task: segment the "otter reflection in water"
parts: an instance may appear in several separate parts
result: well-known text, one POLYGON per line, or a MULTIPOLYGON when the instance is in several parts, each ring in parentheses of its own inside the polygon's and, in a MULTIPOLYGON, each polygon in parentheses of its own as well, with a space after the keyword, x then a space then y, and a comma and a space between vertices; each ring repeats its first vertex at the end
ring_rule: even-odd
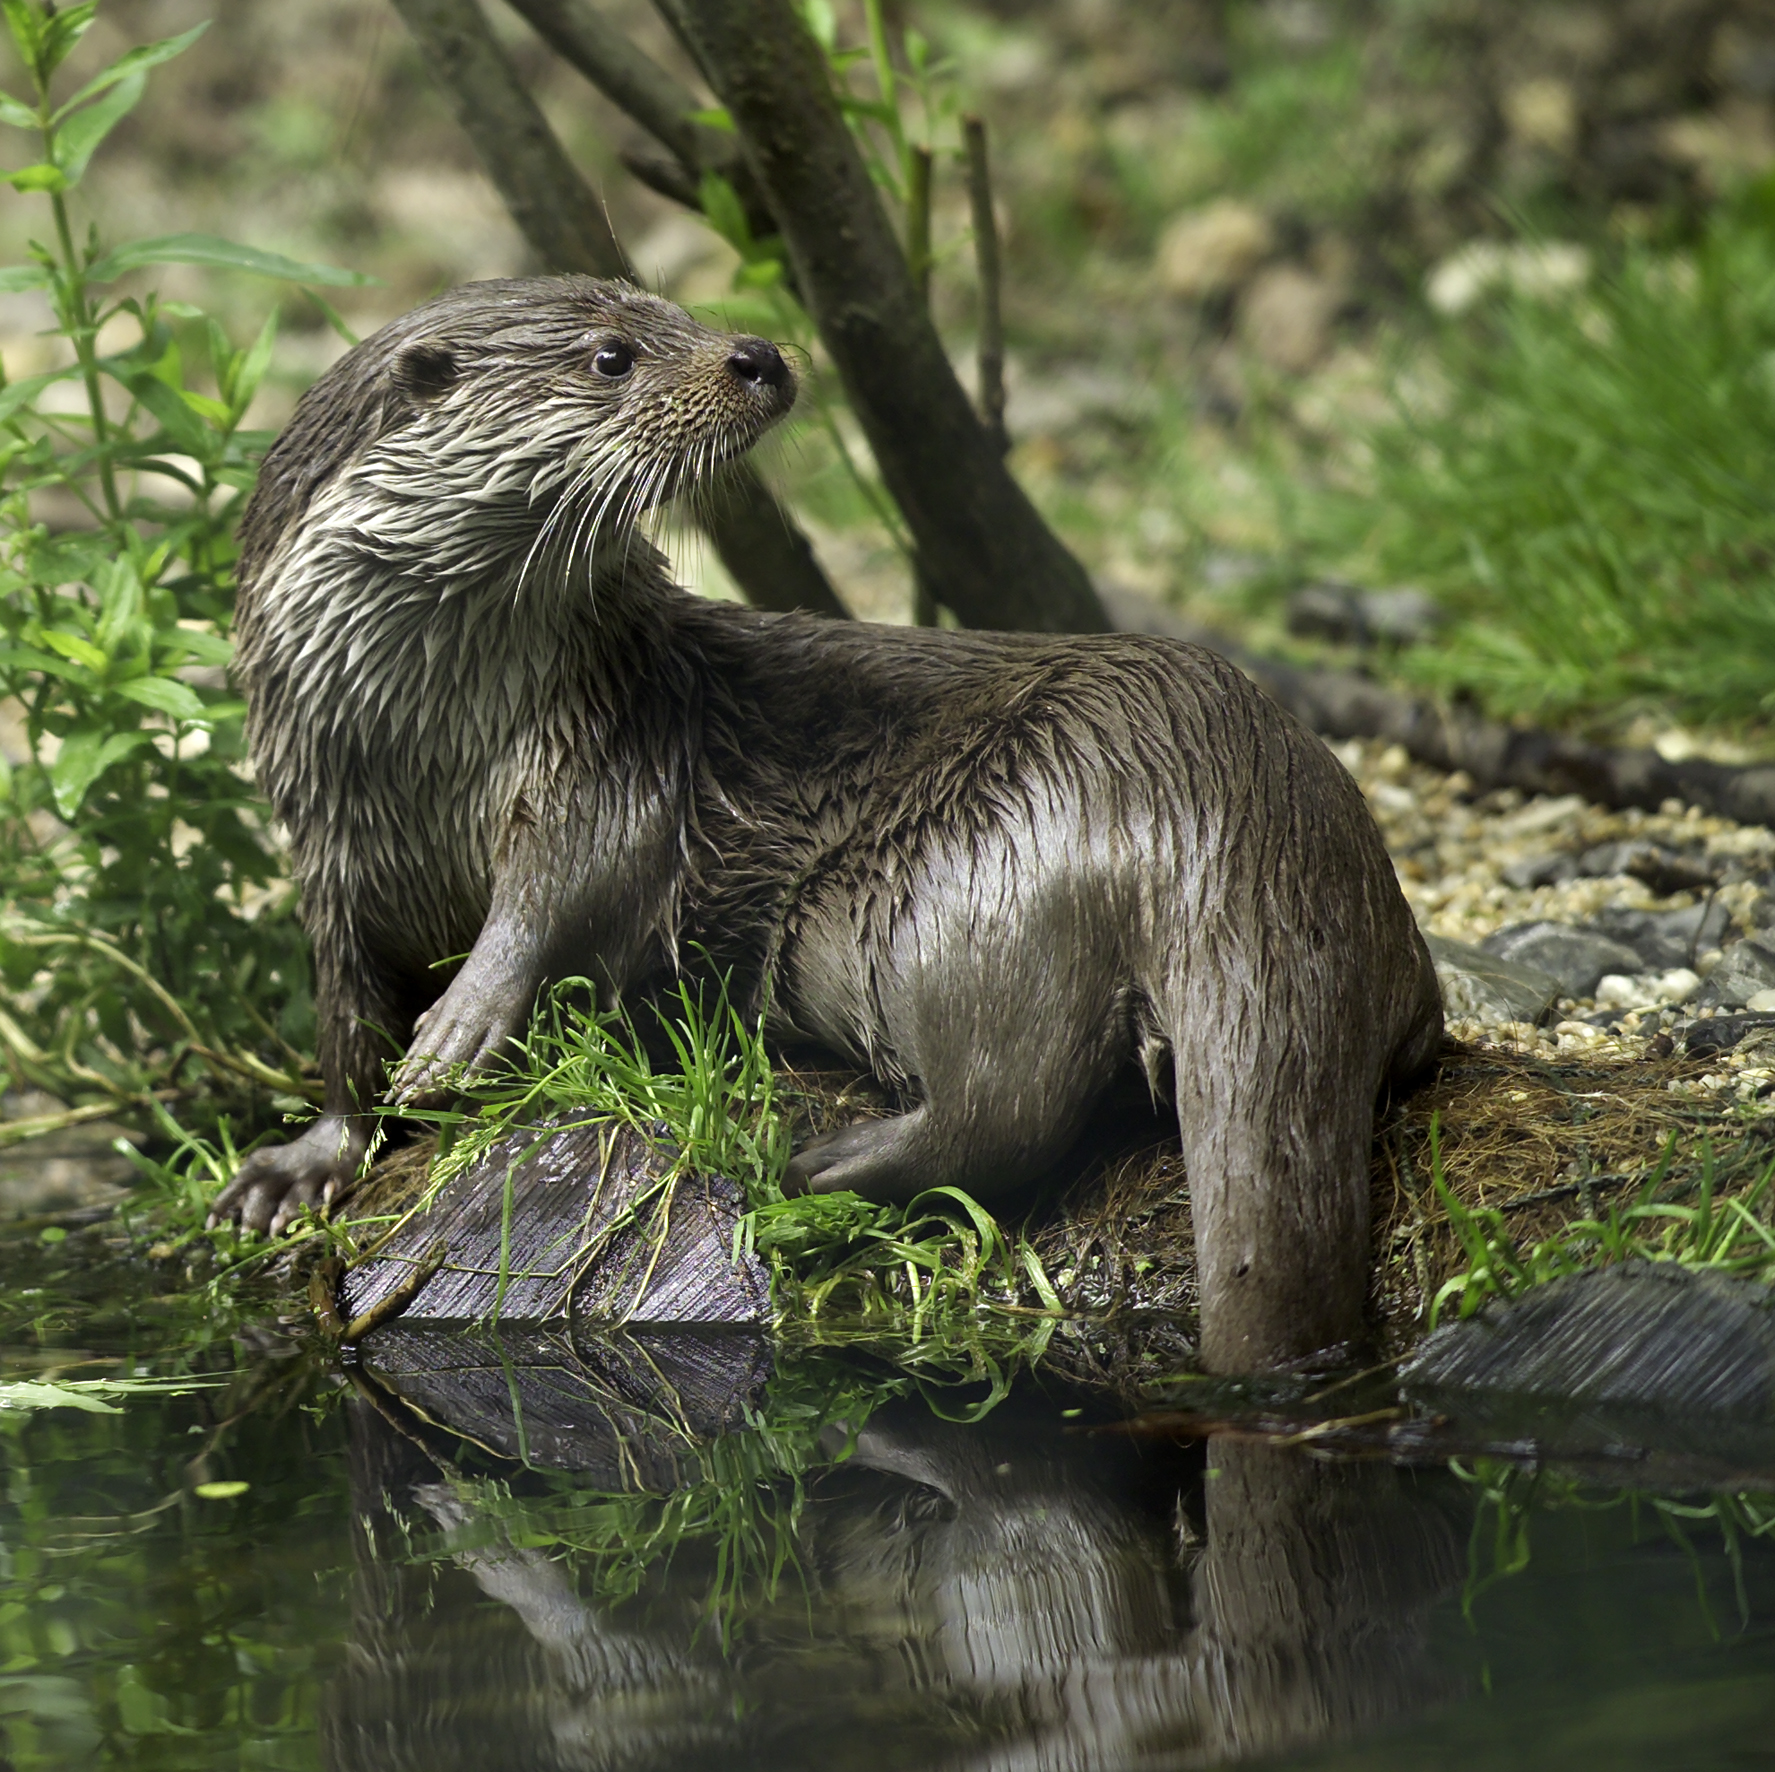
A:
POLYGON ((729 1645, 699 1611, 709 1570, 689 1555, 637 1599, 612 1608, 583 1597, 570 1564, 524 1546, 467 1500, 468 1491, 361 1405, 353 1422, 354 1490, 360 1553, 353 1649, 331 1695, 326 1737, 333 1772, 466 1769, 904 1766, 992 1769, 1215 1765, 1354 1732, 1453 1694, 1458 1680, 1429 1653, 1427 1611, 1462 1575, 1461 1528, 1412 1477, 1383 1464, 1324 1464, 1292 1450, 1221 1440, 1192 1452, 1146 1451, 1117 1440, 1059 1434, 1051 1414, 1011 1403, 980 1426, 939 1421, 917 1403, 892 1404, 869 1419, 850 1458, 813 1487, 801 1524, 801 1569, 737 1621, 729 1645), (412 1560, 430 1530, 445 1554, 412 1560))

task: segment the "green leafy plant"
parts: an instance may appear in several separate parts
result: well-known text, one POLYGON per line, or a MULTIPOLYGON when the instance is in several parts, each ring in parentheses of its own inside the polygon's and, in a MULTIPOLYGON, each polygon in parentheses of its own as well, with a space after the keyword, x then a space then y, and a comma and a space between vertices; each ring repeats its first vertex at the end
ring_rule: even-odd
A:
POLYGON ((244 763, 241 702, 227 688, 236 522, 267 439, 244 422, 272 359, 276 312, 244 349, 195 308, 132 290, 131 274, 161 263, 223 268, 310 286, 364 280, 201 234, 180 234, 109 245, 75 226, 73 203, 95 151, 141 97, 149 70, 186 50, 203 28, 132 50, 61 98, 63 66, 92 22, 96 6, 0 0, 29 92, 0 95, 0 120, 35 156, 6 181, 43 205, 47 229, 26 263, 0 269, 0 290, 43 294, 61 361, 39 374, 0 383, 0 703, 17 710, 25 759, 0 777, 0 1046, 13 1077, 66 1100, 110 1105, 184 1096, 312 1095, 304 1061, 313 1023, 307 962, 279 857, 244 763))

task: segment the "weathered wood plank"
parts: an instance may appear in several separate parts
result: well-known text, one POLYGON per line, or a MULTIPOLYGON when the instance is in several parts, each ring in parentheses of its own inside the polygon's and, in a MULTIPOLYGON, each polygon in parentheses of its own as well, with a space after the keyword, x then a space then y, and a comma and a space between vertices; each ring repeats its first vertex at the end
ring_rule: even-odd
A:
POLYGON ((734 1250, 734 1231, 745 1204, 735 1183, 716 1176, 673 1176, 670 1145, 606 1118, 513 1133, 444 1187, 428 1207, 410 1216, 384 1244, 345 1273, 339 1311, 347 1321, 362 1317, 434 1262, 439 1265, 400 1313, 403 1322, 491 1323, 518 1326, 585 1322, 756 1325, 769 1319, 768 1274, 754 1256, 734 1250))

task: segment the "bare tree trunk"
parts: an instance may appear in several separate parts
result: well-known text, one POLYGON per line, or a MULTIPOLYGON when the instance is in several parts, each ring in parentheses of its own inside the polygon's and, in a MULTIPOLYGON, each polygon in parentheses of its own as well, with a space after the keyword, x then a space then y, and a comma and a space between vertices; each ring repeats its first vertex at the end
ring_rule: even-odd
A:
POLYGON ((747 163, 778 223, 805 303, 841 375, 889 490, 913 533, 920 574, 933 596, 971 627, 1105 632, 1109 621, 1083 568, 1044 523, 1010 473, 955 376, 836 100, 825 58, 787 0, 655 0, 689 46, 735 123, 747 163))
MULTIPOLYGON (((601 201, 575 168, 489 28, 477 0, 393 0, 509 210, 536 256, 551 270, 618 278, 630 275, 627 258, 612 232, 601 201)), ((705 526, 724 564, 750 603, 772 610, 802 609, 839 618, 847 615, 803 535, 748 464, 732 469, 710 503, 705 526)))

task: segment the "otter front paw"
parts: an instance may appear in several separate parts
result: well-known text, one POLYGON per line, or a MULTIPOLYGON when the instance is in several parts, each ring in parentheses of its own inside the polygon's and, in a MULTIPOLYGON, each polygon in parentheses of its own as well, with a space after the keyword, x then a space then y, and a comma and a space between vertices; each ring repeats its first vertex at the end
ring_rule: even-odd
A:
POLYGON ((216 1199, 206 1220, 209 1227, 235 1219, 243 1229, 277 1236, 304 1211, 329 1207, 349 1188, 362 1161, 366 1145, 364 1134, 352 1121, 341 1115, 325 1115, 289 1144, 258 1149, 245 1159, 235 1177, 216 1199))
POLYGON ((406 1106, 432 1106, 446 1099, 457 1082, 487 1068, 526 1021, 534 996, 534 987, 515 988, 510 981, 475 979, 466 967, 439 1001, 418 1022, 410 1049, 391 1079, 391 1097, 406 1106))

